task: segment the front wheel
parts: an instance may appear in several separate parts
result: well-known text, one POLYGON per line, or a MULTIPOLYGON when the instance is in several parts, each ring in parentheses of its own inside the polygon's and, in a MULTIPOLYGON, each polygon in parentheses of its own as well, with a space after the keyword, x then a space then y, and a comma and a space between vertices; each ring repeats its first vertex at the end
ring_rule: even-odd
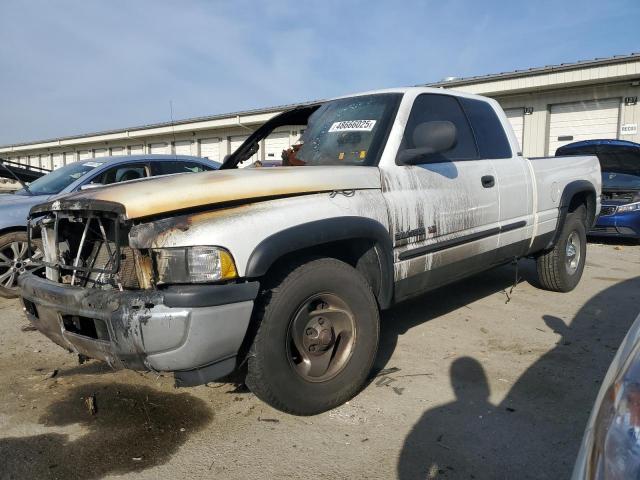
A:
POLYGON ((27 233, 18 231, 0 235, 0 297, 9 298, 16 298, 21 294, 17 283, 19 276, 34 269, 32 261, 42 259, 42 252, 37 242, 32 245, 35 250, 33 257, 29 258, 28 253, 27 233))
POLYGON ((574 211, 568 214, 558 241, 553 249, 537 258, 538 280, 545 289, 558 292, 568 292, 574 289, 580 281, 584 268, 586 257, 586 210, 584 206, 580 206, 574 211))
POLYGON ((308 262, 291 270, 282 272, 272 282, 272 286, 264 291, 256 313, 259 324, 249 355, 246 384, 259 398, 279 410, 298 415, 314 415, 339 406, 359 392, 365 384, 375 358, 379 336, 379 313, 376 300, 369 285, 362 275, 349 265, 336 259, 323 258, 308 262))

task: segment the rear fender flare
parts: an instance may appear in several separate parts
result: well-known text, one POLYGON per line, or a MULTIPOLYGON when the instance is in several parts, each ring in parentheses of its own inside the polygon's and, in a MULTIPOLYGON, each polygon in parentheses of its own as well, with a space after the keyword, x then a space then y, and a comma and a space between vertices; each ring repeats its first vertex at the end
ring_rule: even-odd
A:
MULTIPOLYGON (((558 220, 555 232, 551 240, 544 250, 552 250, 558 241, 561 233, 564 226, 571 202, 574 197, 579 194, 586 193, 588 197, 592 195, 594 203, 596 199, 596 190, 593 184, 586 180, 576 180, 567 184, 564 189, 560 200, 559 207, 558 220)), ((595 223, 597 217, 595 214, 595 202, 594 207, 593 217, 590 222, 588 217, 588 227, 595 223)))

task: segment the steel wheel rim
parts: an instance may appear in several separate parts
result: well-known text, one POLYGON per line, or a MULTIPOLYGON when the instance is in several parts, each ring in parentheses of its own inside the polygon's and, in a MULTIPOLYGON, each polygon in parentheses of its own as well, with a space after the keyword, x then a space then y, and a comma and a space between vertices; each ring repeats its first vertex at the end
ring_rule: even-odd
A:
POLYGON ((17 281, 19 276, 26 272, 31 271, 35 268, 32 261, 41 259, 43 255, 41 249, 36 246, 36 250, 31 258, 28 257, 28 245, 26 241, 14 241, 0 247, 0 287, 14 291, 17 287, 17 281))
POLYGON ((305 300, 296 311, 289 326, 287 337, 287 356, 290 364, 296 373, 305 380, 314 383, 327 381, 339 374, 347 365, 354 351, 357 333, 354 314, 345 302, 335 294, 327 293, 321 293, 312 296, 305 300))
POLYGON ((569 274, 573 275, 576 271, 580 262, 581 256, 581 247, 579 235, 576 231, 572 231, 567 240, 565 251, 566 255, 566 269, 569 274))

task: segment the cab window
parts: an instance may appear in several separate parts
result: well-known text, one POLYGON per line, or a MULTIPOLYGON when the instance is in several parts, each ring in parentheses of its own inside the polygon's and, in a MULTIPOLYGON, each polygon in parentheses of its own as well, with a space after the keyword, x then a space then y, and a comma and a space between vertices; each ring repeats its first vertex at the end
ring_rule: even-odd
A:
POLYGON ((414 130, 422 123, 434 121, 450 121, 456 126, 457 142, 453 148, 439 155, 439 158, 443 161, 469 160, 478 158, 478 153, 472 131, 466 116, 456 98, 452 96, 435 94, 421 94, 415 99, 407 124, 402 142, 399 151, 416 148, 413 142, 414 130))

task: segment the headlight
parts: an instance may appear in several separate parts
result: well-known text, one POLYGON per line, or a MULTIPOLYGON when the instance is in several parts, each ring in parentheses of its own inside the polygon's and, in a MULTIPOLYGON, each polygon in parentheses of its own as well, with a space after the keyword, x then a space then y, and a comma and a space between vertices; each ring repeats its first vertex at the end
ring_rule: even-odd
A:
POLYGON ((635 479, 640 478, 640 355, 637 350, 632 356, 631 361, 627 361, 622 370, 606 392, 598 409, 593 428, 593 443, 591 452, 587 459, 588 464, 585 470, 589 472, 586 477, 591 480, 610 479, 635 479))
POLYGON ((154 249, 153 255, 158 284, 199 283, 212 282, 237 278, 237 273, 235 264, 231 255, 227 250, 218 247, 196 246, 198 247, 154 249))
POLYGON ((619 206, 616 213, 622 213, 640 210, 640 202, 636 202, 638 203, 633 203, 619 206))

